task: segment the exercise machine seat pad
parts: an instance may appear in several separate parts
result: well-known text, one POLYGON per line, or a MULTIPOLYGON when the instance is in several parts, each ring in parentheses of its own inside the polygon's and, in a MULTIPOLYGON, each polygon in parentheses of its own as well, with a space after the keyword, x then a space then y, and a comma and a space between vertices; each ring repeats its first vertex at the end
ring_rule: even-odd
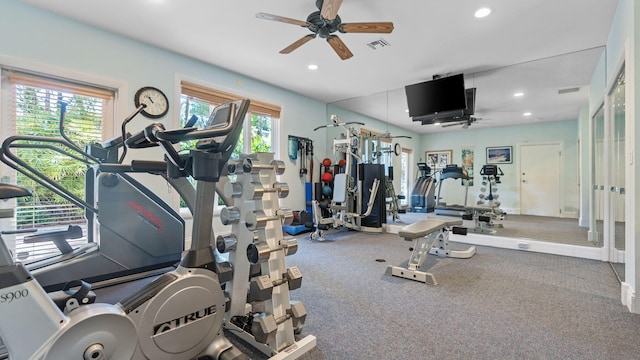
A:
POLYGON ((426 219, 406 226, 399 230, 398 235, 406 239, 414 239, 426 236, 434 231, 438 231, 445 227, 455 226, 464 224, 462 220, 455 220, 433 219, 426 219))
POLYGON ((332 201, 336 203, 345 203, 347 196, 347 174, 345 173, 335 174, 334 181, 334 185, 332 201))

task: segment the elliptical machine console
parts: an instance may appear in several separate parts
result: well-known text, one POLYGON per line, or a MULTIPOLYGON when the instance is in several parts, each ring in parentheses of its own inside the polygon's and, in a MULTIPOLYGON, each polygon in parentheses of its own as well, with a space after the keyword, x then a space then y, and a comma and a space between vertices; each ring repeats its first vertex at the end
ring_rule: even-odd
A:
MULTIPOLYGON (((220 282, 229 275, 216 261, 211 242, 213 235, 211 223, 216 183, 220 177, 238 139, 250 100, 238 100, 218 106, 213 112, 207 128, 200 130, 193 128, 166 131, 161 124, 154 124, 125 141, 129 147, 144 147, 157 144, 161 146, 167 156, 168 176, 179 177, 192 176, 197 182, 191 247, 175 270, 164 274, 143 288, 114 305, 97 303, 85 305, 71 298, 63 310, 59 309, 25 267, 0 257, 0 294, 18 294, 0 305, 0 335, 8 348, 11 359, 139 359, 169 360, 207 357, 215 359, 243 359, 247 358, 224 337, 222 330, 226 301, 220 282), (187 140, 198 140, 198 146, 187 155, 179 155, 171 144, 187 140)), ((6 246, 0 241, 0 249, 6 246)))

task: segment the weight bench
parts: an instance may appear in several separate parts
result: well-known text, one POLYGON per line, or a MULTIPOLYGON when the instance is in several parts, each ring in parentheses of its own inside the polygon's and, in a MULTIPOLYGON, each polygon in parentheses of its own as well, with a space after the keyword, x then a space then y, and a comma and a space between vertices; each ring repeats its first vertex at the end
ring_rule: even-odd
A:
POLYGON ((469 220, 474 220, 474 228, 469 230, 478 233, 487 233, 492 234, 496 232, 492 227, 497 226, 502 228, 501 224, 494 224, 493 219, 497 216, 495 212, 499 205, 493 204, 481 204, 473 206, 467 206, 467 210, 471 210, 471 214, 469 214, 462 219, 469 220))
POLYGON ((399 235, 408 241, 415 240, 412 252, 408 262, 407 268, 396 266, 387 266, 386 274, 422 282, 432 285, 437 285, 437 282, 433 274, 419 270, 430 253, 441 257, 470 258, 475 254, 476 248, 472 246, 466 250, 452 250, 448 249, 448 239, 450 230, 455 234, 466 235, 466 228, 457 227, 463 223, 461 220, 431 219, 427 219, 405 226, 399 231, 399 235))

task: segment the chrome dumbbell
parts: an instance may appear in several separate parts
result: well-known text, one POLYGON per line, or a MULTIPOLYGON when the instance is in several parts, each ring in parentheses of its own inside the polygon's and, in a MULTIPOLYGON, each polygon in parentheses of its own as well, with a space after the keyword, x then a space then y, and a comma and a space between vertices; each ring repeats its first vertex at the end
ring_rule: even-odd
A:
POLYGON ((282 183, 278 182, 274 183, 272 188, 267 188, 263 187, 261 183, 257 182, 252 182, 246 186, 246 190, 244 192, 246 199, 251 200, 255 200, 262 199, 265 193, 277 193, 279 198, 286 198, 289 193, 289 187, 286 183, 282 183))
POLYGON ((251 264, 257 264, 262 263, 268 260, 272 251, 282 249, 285 256, 292 255, 296 253, 298 248, 298 244, 297 239, 293 238, 285 239, 280 241, 280 247, 277 249, 271 249, 267 242, 256 242, 249 244, 246 250, 247 258, 251 264))
POLYGON ((240 212, 238 208, 234 206, 229 206, 231 207, 223 207, 220 213, 220 219, 223 225, 237 224, 240 220, 240 212))
POLYGON ((216 237, 216 248, 220 253, 224 253, 235 250, 237 245, 237 239, 236 234, 231 233, 227 234, 223 234, 216 237))
POLYGON ((224 192, 225 196, 233 198, 238 198, 242 195, 243 189, 243 187, 241 183, 237 182, 227 182, 224 186, 224 192))
MULTIPOLYGON (((254 231, 260 229, 264 229, 266 226, 268 221, 281 221, 283 225, 288 225, 292 223, 293 219, 293 212, 289 209, 278 209, 275 216, 267 216, 262 210, 248 212, 245 216, 245 223, 247 227, 250 231, 254 231)), ((222 219, 222 212, 221 217, 222 219)))
POLYGON ((246 173, 257 174, 261 170, 274 170, 277 175, 282 175, 285 170, 285 163, 280 160, 272 160, 269 165, 267 165, 256 163, 256 161, 249 158, 245 158, 242 162, 242 171, 246 173))

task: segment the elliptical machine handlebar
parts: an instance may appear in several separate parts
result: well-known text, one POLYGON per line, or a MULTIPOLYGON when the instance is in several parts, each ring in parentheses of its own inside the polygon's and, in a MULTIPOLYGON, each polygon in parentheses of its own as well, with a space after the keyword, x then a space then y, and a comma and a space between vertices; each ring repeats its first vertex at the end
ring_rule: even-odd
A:
POLYGON ((132 160, 131 164, 100 164, 98 169, 102 172, 119 173, 152 173, 156 174, 161 173, 166 173, 167 168, 166 163, 167 162, 161 161, 132 160))
MULTIPOLYGON (((191 140, 198 140, 195 151, 206 153, 218 153, 222 154, 218 161, 221 169, 230 156, 237 142, 250 101, 246 98, 229 102, 216 106, 212 112, 206 125, 202 130, 194 127, 166 130, 163 124, 159 123, 151 124, 141 131, 124 140, 127 147, 137 148, 161 145, 169 161, 180 170, 186 170, 188 164, 184 157, 180 155, 172 145, 176 143, 191 140)), ((193 116, 188 125, 193 123, 193 116)))

